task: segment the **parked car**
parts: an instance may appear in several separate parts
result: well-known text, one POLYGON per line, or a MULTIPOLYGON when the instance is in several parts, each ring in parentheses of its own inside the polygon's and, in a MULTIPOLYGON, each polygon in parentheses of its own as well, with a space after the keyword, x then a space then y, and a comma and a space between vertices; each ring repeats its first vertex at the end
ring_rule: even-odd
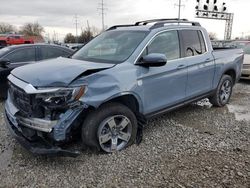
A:
POLYGON ((238 48, 242 48, 244 52, 244 60, 242 70, 241 79, 250 79, 250 41, 234 41, 233 44, 238 48))
MULTIPOLYGON (((27 44, 25 45, 19 45, 6 47, 2 49, 0 49, 0 96, 1 98, 5 98, 7 93, 7 77, 14 68, 28 64, 32 64, 36 62, 38 62, 42 60, 54 58, 59 57, 59 56, 66 57, 72 54, 73 50, 67 48, 54 45, 42 44, 27 44)), ((29 72, 30 75, 35 74, 34 72, 29 72)))
POLYGON ((28 44, 32 44, 34 43, 33 39, 32 39, 28 37, 22 36, 24 35, 12 34, 7 34, 3 35, 4 34, 0 35, 0 46, 3 47, 11 45, 28 44))
POLYGON ((79 50, 70 58, 59 58, 40 63, 17 68, 12 71, 9 77, 10 87, 8 98, 5 104, 5 121, 10 131, 22 145, 34 154, 54 154, 72 156, 77 156, 79 152, 65 148, 65 143, 80 135, 83 145, 107 152, 120 151, 135 142, 139 143, 142 137, 142 129, 148 119, 162 114, 192 102, 208 97, 214 106, 222 107, 228 103, 234 85, 240 78, 244 52, 240 49, 213 50, 207 32, 199 23, 182 20, 159 19, 139 22, 133 25, 120 25, 112 27, 95 38, 79 50))

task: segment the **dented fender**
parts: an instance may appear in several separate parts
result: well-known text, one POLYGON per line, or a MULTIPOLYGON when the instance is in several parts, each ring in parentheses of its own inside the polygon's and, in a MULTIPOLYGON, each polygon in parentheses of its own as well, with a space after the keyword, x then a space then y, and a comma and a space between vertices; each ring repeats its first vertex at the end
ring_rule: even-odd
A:
POLYGON ((138 76, 137 70, 133 64, 127 64, 123 63, 125 64, 120 64, 116 66, 111 69, 104 70, 89 76, 85 77, 84 79, 87 84, 87 90, 84 96, 80 100, 84 103, 93 107, 98 108, 102 104, 111 100, 118 97, 126 95, 131 95, 135 97, 139 105, 139 111, 141 114, 143 108, 142 104, 143 93, 139 83, 137 80, 138 76), (124 71, 119 71, 119 75, 115 69, 123 70, 124 71), (127 75, 131 75, 128 78, 127 75))

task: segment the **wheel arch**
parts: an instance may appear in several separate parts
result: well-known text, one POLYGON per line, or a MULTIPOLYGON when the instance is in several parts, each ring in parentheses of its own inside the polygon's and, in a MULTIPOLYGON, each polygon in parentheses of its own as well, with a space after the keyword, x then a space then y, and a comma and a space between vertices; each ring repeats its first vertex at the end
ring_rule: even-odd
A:
POLYGON ((137 95, 130 93, 123 93, 121 94, 117 94, 108 99, 101 104, 102 105, 107 103, 114 102, 120 103, 126 106, 134 112, 135 114, 142 113, 142 109, 143 109, 142 105, 142 101, 141 100, 137 95))
POLYGON ((235 70, 231 68, 232 69, 227 69, 227 70, 223 72, 225 73, 221 76, 226 75, 232 76, 231 77, 233 80, 233 84, 237 83, 236 82, 236 71, 235 70))

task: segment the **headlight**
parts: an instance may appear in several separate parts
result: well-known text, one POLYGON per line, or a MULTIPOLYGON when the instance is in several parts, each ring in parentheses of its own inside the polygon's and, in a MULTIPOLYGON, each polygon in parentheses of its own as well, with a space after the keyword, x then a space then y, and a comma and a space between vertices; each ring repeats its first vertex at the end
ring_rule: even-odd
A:
POLYGON ((86 91, 86 86, 79 86, 81 87, 69 88, 57 88, 59 89, 52 92, 40 93, 36 94, 36 99, 41 99, 43 102, 48 103, 52 103, 58 105, 62 104, 66 102, 71 102, 79 100, 85 93, 86 91))

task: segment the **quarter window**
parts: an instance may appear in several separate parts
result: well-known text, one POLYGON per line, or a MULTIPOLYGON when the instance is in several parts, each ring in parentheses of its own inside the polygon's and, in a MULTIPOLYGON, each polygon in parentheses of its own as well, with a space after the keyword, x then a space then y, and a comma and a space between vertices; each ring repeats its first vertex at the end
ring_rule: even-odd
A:
POLYGON ((205 41, 203 36, 201 32, 202 31, 198 31, 200 41, 201 45, 202 54, 206 52, 207 51, 206 48, 205 41))

